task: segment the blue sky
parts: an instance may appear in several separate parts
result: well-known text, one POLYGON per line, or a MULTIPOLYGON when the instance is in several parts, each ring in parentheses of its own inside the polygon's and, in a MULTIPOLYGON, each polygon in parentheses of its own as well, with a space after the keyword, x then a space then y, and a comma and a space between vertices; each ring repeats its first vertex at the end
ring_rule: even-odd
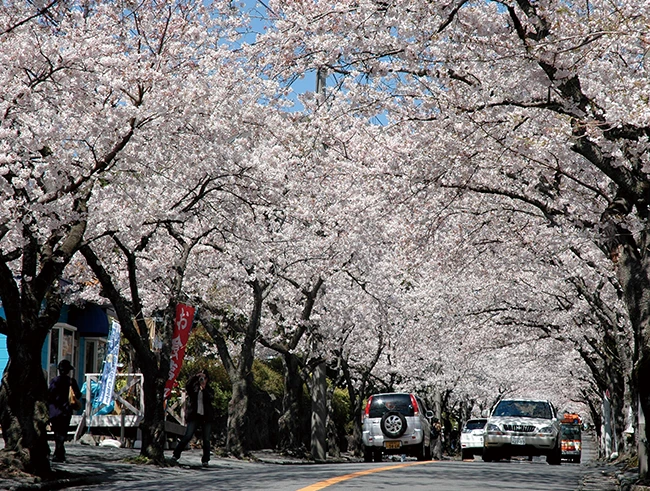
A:
MULTIPOLYGON (((269 13, 267 2, 258 0, 243 0, 242 5, 251 15, 253 32, 264 32, 265 28, 271 23, 268 21, 269 13)), ((291 86, 295 94, 300 94, 308 92, 312 92, 316 90, 316 71, 305 72, 302 77, 297 77, 291 86)), ((303 109, 301 104, 298 102, 296 97, 290 97, 298 106, 294 109, 298 111, 303 109)), ((253 40, 251 36, 249 41, 253 40)))

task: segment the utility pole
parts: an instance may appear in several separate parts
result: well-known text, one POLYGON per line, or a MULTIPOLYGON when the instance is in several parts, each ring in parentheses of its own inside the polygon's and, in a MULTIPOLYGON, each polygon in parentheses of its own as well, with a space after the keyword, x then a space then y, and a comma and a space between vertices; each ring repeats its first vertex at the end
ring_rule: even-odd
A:
MULTIPOLYGON (((311 428, 311 454, 313 459, 318 462, 324 462, 326 459, 326 448, 327 444, 326 431, 327 407, 327 395, 326 362, 320 360, 314 368, 312 379, 312 405, 311 428)), ((322 348, 322 340, 319 333, 312 329, 312 349, 316 357, 321 358, 322 348)), ((325 70, 321 68, 317 70, 316 91, 318 95, 324 95, 326 80, 325 70)))

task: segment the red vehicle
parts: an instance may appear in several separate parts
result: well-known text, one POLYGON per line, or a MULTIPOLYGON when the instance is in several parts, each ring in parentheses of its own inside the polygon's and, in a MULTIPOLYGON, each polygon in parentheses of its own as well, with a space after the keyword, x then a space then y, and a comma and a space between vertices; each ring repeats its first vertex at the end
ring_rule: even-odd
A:
POLYGON ((582 420, 579 414, 575 413, 564 413, 564 415, 561 421, 562 424, 569 424, 580 425, 582 424, 582 420))
POLYGON ((562 452, 562 458, 571 462, 579 463, 581 459, 581 428, 582 420, 578 413, 565 413, 561 421, 561 430, 562 438, 561 442, 562 452))

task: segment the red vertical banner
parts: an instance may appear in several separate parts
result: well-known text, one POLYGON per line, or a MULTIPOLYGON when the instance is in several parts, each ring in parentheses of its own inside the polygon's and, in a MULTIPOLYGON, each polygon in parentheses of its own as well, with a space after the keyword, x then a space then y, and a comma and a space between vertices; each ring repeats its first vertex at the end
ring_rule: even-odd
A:
POLYGON ((195 312, 195 308, 184 304, 178 304, 176 308, 176 314, 171 347, 169 375, 164 391, 164 399, 166 399, 171 395, 171 391, 182 366, 187 343, 195 312))

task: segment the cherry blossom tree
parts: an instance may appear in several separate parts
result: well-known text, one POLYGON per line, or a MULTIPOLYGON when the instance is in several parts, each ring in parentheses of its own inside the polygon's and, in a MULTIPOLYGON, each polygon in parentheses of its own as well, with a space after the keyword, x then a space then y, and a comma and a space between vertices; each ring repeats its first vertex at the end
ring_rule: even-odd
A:
MULTIPOLYGON (((3 6, 3 41, 17 47, 13 53, 3 52, 3 185, 8 199, 3 202, 3 266, 2 299, 8 317, 1 330, 7 333, 11 362, 6 376, 11 413, 24 415, 22 444, 31 450, 38 468, 47 468, 44 398, 45 388, 40 367, 40 350, 47 331, 58 317, 56 281, 79 247, 116 308, 126 334, 139 354, 138 364, 145 375, 146 408, 143 453, 159 462, 162 457, 162 390, 169 368, 168 342, 158 363, 143 328, 144 316, 159 311, 166 313, 161 337, 170 338, 174 304, 182 300, 184 272, 192 249, 214 231, 228 227, 212 212, 198 206, 205 195, 236 196, 235 182, 245 173, 245 164, 237 160, 237 147, 230 140, 243 130, 242 121, 252 114, 240 109, 257 103, 261 95, 233 55, 231 43, 238 39, 239 13, 227 3, 213 2, 209 6, 190 1, 173 3, 154 1, 136 8, 128 2, 55 4, 40 12, 25 4, 18 12, 3 6), (14 368, 20 364, 32 368, 21 371, 35 383, 22 383, 14 368), (36 386, 35 392, 10 390, 17 386, 36 386), (47 308, 40 321, 37 317, 47 294, 47 308), (38 422, 39 435, 33 435, 32 419, 38 422), (22 293, 14 280, 21 277, 22 293)), ((227 220, 234 213, 222 199, 223 212, 227 220)), ((19 443, 20 432, 5 431, 5 438, 14 435, 19 443)), ((65 274, 71 277, 84 274, 71 268, 65 274)))
MULTIPOLYGON (((489 406, 504 393, 549 397, 568 407, 579 393, 593 409, 593 395, 611 389, 619 416, 638 399, 647 414, 650 394, 640 382, 648 366, 647 261, 647 115, 643 2, 632 0, 613 13, 602 0, 568 6, 556 0, 437 4, 426 1, 270 1, 263 4, 265 32, 252 39, 244 12, 227 2, 184 2, 51 3, 39 9, 21 2, 0 7, 0 40, 18 48, 1 54, 0 185, 6 198, 0 210, 0 293, 7 316, 0 329, 7 334, 11 360, 3 385, 11 448, 28 447, 37 468, 47 469, 40 348, 63 300, 56 279, 97 277, 116 310, 145 377, 146 408, 142 453, 162 463, 163 388, 168 371, 174 306, 184 300, 200 306, 199 317, 215 340, 234 387, 228 422, 228 450, 237 456, 248 452, 246 420, 251 401, 251 366, 259 343, 282 354, 286 363, 286 428, 296 437, 295 399, 302 386, 324 362, 348 390, 356 423, 364 400, 373 390, 424 390, 459 418, 489 406), (162 313, 162 350, 156 354, 149 344, 143 317, 162 313), (299 77, 316 72, 327 77, 327 86, 293 95, 290 87, 299 77), (29 380, 35 391, 22 394, 10 389, 29 380), (12 366, 18 360, 30 369, 21 376, 12 366)), ((87 301, 99 298, 99 288, 80 292, 87 301)))
MULTIPOLYGON (((578 354, 595 354, 598 359, 606 352, 614 352, 599 347, 611 328, 610 319, 616 320, 616 312, 622 315, 622 305, 611 282, 603 279, 611 272, 600 263, 601 270, 594 271, 595 262, 603 263, 603 259, 591 242, 582 239, 555 237, 555 229, 543 226, 537 230, 530 225, 545 219, 531 221, 523 207, 516 215, 506 200, 500 205, 492 200, 481 212, 474 212, 475 202, 459 200, 456 208, 446 208, 450 213, 435 233, 422 229, 444 246, 440 249, 428 246, 434 260, 416 270, 425 279, 413 281, 418 292, 427 284, 439 302, 424 304, 415 296, 410 317, 426 318, 425 325, 440 325, 435 335, 429 338, 437 352, 424 383, 443 393, 453 387, 455 393, 446 399, 456 406, 466 400, 468 409, 477 404, 479 411, 491 405, 496 397, 517 392, 543 393, 555 400, 560 408, 566 407, 604 374, 600 361, 587 367, 581 365, 578 354), (605 315, 593 316, 594 308, 583 299, 585 288, 577 289, 586 281, 593 282, 609 307, 605 315), (531 369, 521 370, 521 366, 531 367, 528 353, 545 360, 542 366, 531 369), (494 367, 495 353, 508 352, 507 358, 494 367), (444 240, 450 236, 464 245, 461 249, 444 240), (498 215, 509 219, 501 223, 498 215), (450 233, 448 228, 458 229, 457 233, 450 233)), ((628 334, 624 337, 618 336, 617 350, 627 350, 632 344, 626 323, 619 320, 618 330, 628 334)), ((631 404, 621 398, 617 410, 621 419, 631 404)), ((617 388, 622 395, 630 387, 622 383, 617 388)))
MULTIPOLYGON (((174 306, 181 301, 193 301, 212 288, 210 276, 218 273, 205 266, 220 259, 200 262, 207 250, 217 257, 226 253, 226 244, 238 235, 258 197, 254 161, 249 161, 252 145, 264 120, 258 100, 265 97, 265 83, 254 84, 250 73, 240 69, 229 48, 219 44, 222 37, 236 36, 214 10, 202 17, 179 20, 196 39, 189 38, 190 44, 198 43, 199 49, 182 55, 175 72, 151 88, 156 131, 146 135, 138 152, 125 162, 122 174, 116 174, 97 201, 96 227, 82 252, 104 287, 114 305, 127 307, 119 314, 123 324, 133 316, 140 324, 146 314, 165 312, 161 333, 162 349, 159 355, 151 351, 143 329, 125 328, 125 334, 134 346, 145 377, 146 412, 144 424, 148 434, 143 436, 143 453, 161 462, 164 438, 162 388, 167 379, 174 306), (114 206, 125 207, 126 215, 116 214, 114 206), (124 258, 116 258, 114 241, 124 258)), ((240 408, 247 405, 245 391, 234 390, 229 412, 229 426, 241 428, 245 420, 240 408)), ((143 36, 150 38, 156 33, 164 33, 156 11, 147 12, 144 19, 135 18, 143 36)), ((250 349, 240 366, 246 382, 251 376, 250 365, 254 351, 250 349)), ((235 432, 229 432, 229 448, 238 456, 242 452, 235 432)), ((223 358, 235 388, 240 387, 231 361, 223 358)), ((249 328, 254 332, 259 321, 259 311, 255 306, 249 328)), ((257 307, 264 288, 252 279, 257 307)), ((223 343, 217 335, 216 340, 223 355, 223 343)), ((175 54, 175 40, 169 48, 175 54)))
MULTIPOLYGON (((212 288, 203 293, 206 311, 218 314, 222 328, 230 327, 230 337, 219 328, 207 329, 222 345, 220 352, 224 364, 243 374, 251 372, 240 364, 247 359, 252 362, 252 356, 243 355, 252 352, 257 341, 281 354, 286 360, 285 414, 281 420, 289 433, 287 443, 281 443, 286 451, 304 451, 300 441, 299 421, 302 417, 295 409, 302 395, 303 383, 309 379, 315 364, 325 359, 322 350, 314 349, 314 340, 321 338, 319 322, 313 322, 311 316, 321 290, 342 265, 350 261, 351 251, 348 244, 348 222, 355 221, 349 215, 351 208, 342 205, 347 200, 356 199, 357 189, 346 183, 356 175, 341 168, 353 163, 323 152, 321 129, 315 124, 302 124, 298 118, 279 115, 284 131, 270 124, 265 127, 271 138, 257 137, 255 150, 249 160, 260 173, 259 180, 265 184, 257 201, 250 206, 255 211, 241 226, 225 249, 233 263, 248 271, 249 279, 242 281, 239 288, 245 292, 243 285, 261 282, 254 306, 240 308, 237 299, 223 295, 222 288, 212 288), (238 331, 243 334, 250 329, 254 331, 231 347, 239 349, 238 364, 228 350, 227 340, 238 331), (249 323, 231 322, 225 314, 234 307, 249 319, 249 323), (245 312, 256 312, 260 319, 247 316, 245 312)), ((229 448, 243 454, 249 449, 243 437, 235 438, 237 434, 245 433, 245 425, 237 425, 233 418, 232 423, 243 429, 229 428, 229 448)), ((245 383, 242 376, 233 373, 230 380, 245 383)), ((215 270, 226 266, 217 264, 220 260, 215 257, 215 270)), ((200 313, 208 327, 211 321, 200 313)), ((251 392, 242 387, 241 393, 251 392)), ((360 229, 350 224, 350 229, 360 229)))
POLYGON ((621 285, 634 334, 633 382, 638 388, 640 406, 646 414, 650 408, 650 394, 639 381, 648 373, 648 319, 647 308, 648 274, 645 257, 647 198, 647 113, 644 53, 647 47, 644 24, 647 3, 633 0, 612 11, 608 2, 592 1, 569 5, 559 1, 531 2, 524 0, 475 4, 463 1, 435 4, 426 1, 372 2, 268 2, 276 26, 260 42, 273 47, 265 50, 272 59, 291 59, 293 64, 283 70, 284 76, 322 68, 339 75, 340 85, 356 108, 365 108, 365 115, 411 126, 413 137, 434 145, 438 160, 446 161, 444 173, 428 172, 426 177, 446 187, 507 198, 528 205, 531 213, 546 217, 549 224, 594 240, 611 259, 621 285))
POLYGON ((0 183, 2 190, 0 273, 0 295, 7 319, 0 321, 0 332, 6 334, 10 361, 3 379, 2 390, 6 403, 0 408, 6 448, 26 457, 25 468, 37 474, 47 474, 49 467, 47 438, 45 427, 48 417, 45 402, 47 389, 41 365, 41 349, 47 334, 59 317, 63 292, 58 282, 65 267, 81 243, 87 223, 87 204, 97 179, 112 168, 138 127, 138 122, 124 107, 113 105, 115 98, 104 82, 105 66, 92 60, 101 60, 111 44, 106 36, 82 10, 74 10, 55 2, 44 4, 41 9, 24 2, 8 2, 0 8, 0 43, 13 48, 0 53, 1 96, 0 183))
MULTIPOLYGON (((250 450, 251 433, 253 429, 248 423, 252 402, 253 376, 252 369, 262 313, 263 301, 269 285, 263 280, 255 278, 255 269, 249 266, 248 271, 250 291, 252 307, 249 313, 238 314, 236 306, 241 300, 223 305, 213 301, 202 301, 198 315, 201 322, 215 342, 221 359, 232 384, 232 394, 228 407, 226 451, 238 457, 246 456, 250 450)), ((221 295, 218 302, 223 302, 225 298, 221 295)))

